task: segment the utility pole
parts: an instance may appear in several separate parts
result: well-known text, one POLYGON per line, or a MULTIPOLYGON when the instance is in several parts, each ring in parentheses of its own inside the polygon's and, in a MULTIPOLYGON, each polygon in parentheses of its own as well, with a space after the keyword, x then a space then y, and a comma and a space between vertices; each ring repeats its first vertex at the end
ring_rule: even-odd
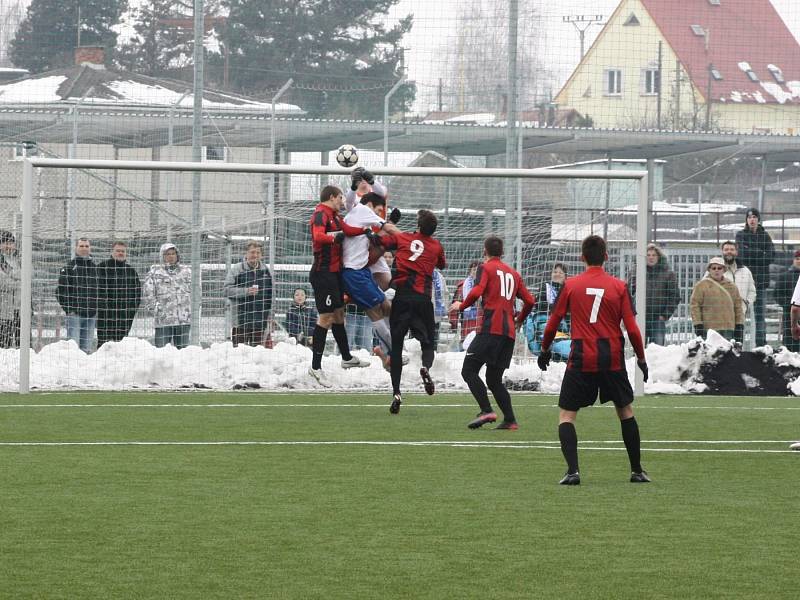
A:
POLYGON ((562 22, 572 23, 575 28, 578 32, 580 41, 580 57, 582 61, 585 54, 585 34, 589 27, 593 24, 601 22, 605 17, 602 15, 567 15, 562 17, 562 22))

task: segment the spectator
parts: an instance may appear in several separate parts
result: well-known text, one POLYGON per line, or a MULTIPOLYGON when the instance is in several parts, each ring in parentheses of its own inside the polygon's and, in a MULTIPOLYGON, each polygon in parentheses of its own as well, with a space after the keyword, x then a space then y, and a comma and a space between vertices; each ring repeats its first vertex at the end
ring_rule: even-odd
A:
POLYGON ((705 337, 709 329, 714 329, 725 338, 730 339, 736 334, 737 340, 743 333, 744 321, 741 298, 735 284, 725 278, 725 261, 720 257, 712 257, 709 262, 707 269, 709 276, 703 278, 694 286, 690 301, 691 316, 694 327, 695 334, 700 337, 705 337))
POLYGON ((314 307, 306 304, 307 295, 303 288, 295 288, 293 296, 293 302, 287 312, 285 324, 288 334, 296 339, 298 343, 309 346, 311 345, 313 332, 318 316, 314 307))
POLYGON ((112 247, 111 258, 98 264, 98 275, 99 299, 97 329, 97 347, 99 348, 107 341, 121 341, 129 332, 141 300, 141 281, 135 269, 127 263, 127 243, 118 240, 112 247))
POLYGON ((736 242, 743 264, 751 270, 755 284, 757 293, 755 301, 753 317, 756 326, 755 341, 756 346, 763 346, 766 342, 765 306, 766 300, 766 291, 769 285, 769 266, 774 260, 774 246, 771 238, 760 223, 761 217, 759 210, 755 208, 747 210, 744 228, 736 233, 736 242))
MULTIPOLYGON (((476 305, 472 305, 461 313, 451 310, 449 316, 451 327, 454 331, 458 329, 460 321, 460 340, 462 344, 467 336, 478 329, 482 318, 482 308, 476 305)), ((470 263, 467 277, 458 284, 451 302, 462 302, 475 284, 475 276, 481 261, 474 261, 470 263)))
POLYGON ((98 299, 99 292, 97 267, 91 257, 91 242, 86 238, 80 238, 77 242, 75 250, 75 257, 62 268, 59 274, 57 293, 58 302, 66 314, 67 338, 75 341, 83 352, 88 353, 92 350, 92 341, 96 327, 98 299))
POLYGON ((21 269, 14 236, 10 231, 0 230, 0 348, 18 348, 20 341, 20 319, 21 269))
POLYGON ((795 250, 793 257, 793 262, 789 269, 781 273, 777 281, 775 292, 776 301, 782 308, 782 335, 783 345, 789 350, 793 352, 800 352, 800 341, 793 339, 791 329, 791 301, 794 290, 800 276, 800 250, 795 250))
MULTIPOLYGON (((738 249, 736 243, 731 241, 727 241, 722 244, 721 248, 726 265, 725 275, 726 279, 735 283, 742 299, 743 309, 743 315, 746 320, 749 307, 752 306, 757 296, 755 284, 751 271, 742 262, 738 257, 738 249)), ((742 339, 737 339, 740 343, 744 343, 743 336, 742 339)))
POLYGON ((232 340, 234 347, 241 343, 253 346, 265 345, 265 332, 270 319, 272 305, 273 289, 272 275, 262 260, 262 250, 261 243, 255 240, 249 240, 246 244, 245 256, 230 269, 223 287, 225 296, 236 304, 236 324, 233 330, 232 340))
POLYGON ((177 247, 168 241, 160 247, 161 263, 152 266, 146 277, 144 284, 145 305, 154 313, 155 336, 154 341, 155 346, 160 348, 170 343, 180 350, 188 345, 191 325, 192 300, 191 295, 191 266, 181 264, 177 247))
POLYGON ((441 323, 448 315, 448 311, 449 305, 446 305, 448 295, 448 291, 445 279, 443 275, 439 269, 434 269, 433 275, 432 296, 432 300, 434 308, 435 327, 434 334, 434 344, 438 346, 439 340, 441 323))
MULTIPOLYGON (((554 264, 551 271, 551 279, 543 285, 536 297, 535 309, 528 317, 525 322, 525 332, 527 344, 530 351, 537 355, 540 351, 545 327, 549 316, 555 305, 561 291, 567 279, 567 270, 565 265, 559 262, 554 264)), ((569 319, 565 318, 560 324, 551 350, 555 360, 567 360, 570 351, 569 326, 569 319)))
MULTIPOLYGON (((661 346, 665 346, 666 324, 673 314, 680 301, 676 274, 669 266, 663 250, 657 245, 652 243, 647 246, 646 259, 646 295, 645 318, 645 344, 652 342, 661 346)), ((635 299, 636 279, 635 274, 629 281, 631 293, 635 299)))

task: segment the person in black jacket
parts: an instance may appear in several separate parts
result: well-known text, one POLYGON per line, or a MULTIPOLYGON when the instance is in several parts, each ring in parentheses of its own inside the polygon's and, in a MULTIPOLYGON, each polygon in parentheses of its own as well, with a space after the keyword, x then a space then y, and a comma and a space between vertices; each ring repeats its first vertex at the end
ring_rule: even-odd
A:
POLYGON ((755 346, 764 346, 766 342, 765 308, 766 300, 766 291, 769 285, 769 266, 774 260, 774 246, 770 235, 766 232, 761 224, 761 216, 759 210, 751 207, 746 214, 745 227, 736 233, 736 241, 741 260, 751 271, 755 282, 757 294, 754 304, 754 310, 753 317, 756 325, 755 346))
POLYGON ((86 238, 80 238, 76 245, 74 258, 67 263, 60 271, 57 290, 57 298, 60 305, 66 314, 67 339, 75 340, 81 350, 87 353, 91 352, 96 323, 99 290, 98 285, 97 268, 91 257, 91 242, 86 238))
POLYGON ((224 284, 224 294, 235 303, 236 313, 236 323, 232 337, 234 346, 243 343, 253 346, 263 345, 265 341, 264 334, 270 319, 273 291, 272 276, 267 266, 262 261, 262 252, 261 243, 255 240, 249 240, 246 245, 246 252, 241 262, 233 266, 230 270, 224 284))
POLYGON ((140 279, 135 269, 126 262, 127 256, 127 246, 126 242, 116 241, 112 247, 111 258, 98 264, 98 277, 99 297, 97 331, 97 345, 98 349, 107 341, 121 341, 129 332, 141 301, 142 291, 140 279))
POLYGON ((781 273, 777 281, 775 291, 776 302, 782 307, 782 343, 789 350, 793 352, 800 352, 800 340, 793 339, 791 328, 791 301, 794 290, 800 276, 800 249, 794 251, 792 266, 787 270, 781 273))
POLYGON ((306 300, 307 298, 306 291, 302 288, 295 288, 293 296, 293 302, 286 314, 286 321, 285 325, 288 334, 296 339, 299 344, 310 346, 312 341, 312 337, 318 316, 314 307, 307 304, 306 300))
MULTIPOLYGON (((661 346, 665 345, 666 325, 680 302, 679 291, 676 274, 669 266, 666 256, 663 251, 658 245, 652 243, 647 246, 646 257, 646 295, 645 320, 646 324, 645 333, 645 343, 652 342, 661 346)), ((629 279, 630 292, 635 298, 636 282, 635 273, 629 279)))

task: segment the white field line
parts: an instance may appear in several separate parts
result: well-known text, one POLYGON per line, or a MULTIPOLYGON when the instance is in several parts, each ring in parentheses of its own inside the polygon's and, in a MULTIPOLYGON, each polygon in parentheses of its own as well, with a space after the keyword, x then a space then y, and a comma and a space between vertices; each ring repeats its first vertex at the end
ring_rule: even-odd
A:
MULTIPOLYGON (((126 403, 122 404, 102 403, 52 403, 48 404, 0 404, 0 409, 29 408, 33 409, 40 408, 386 408, 387 403, 370 404, 334 403, 323 404, 313 403, 176 403, 163 404, 153 403, 126 403)), ((784 411, 800 411, 800 406, 771 407, 755 406, 643 406, 639 405, 636 410, 666 409, 671 410, 703 410, 784 411)), ((420 408, 475 408, 475 403, 464 403, 424 404, 410 403, 404 406, 409 409, 420 408)), ((544 404, 535 404, 515 403, 516 408, 556 408, 557 404, 552 403, 544 404)), ((594 407, 609 409, 614 407, 610 405, 594 407)))
MULTIPOLYGON (((561 450, 558 442, 546 441, 507 443, 421 441, 115 441, 95 441, 93 442, 0 442, 0 447, 46 447, 151 446, 296 446, 356 446, 424 446, 435 447, 513 449, 536 449, 561 450)), ((779 453, 797 453, 791 449, 781 450, 754 449, 651 448, 643 447, 642 451, 657 452, 682 452, 733 453, 768 454, 779 453)), ((617 448, 584 446, 579 444, 580 450, 625 451, 624 447, 617 448)), ((613 443, 604 441, 602 443, 613 443)))

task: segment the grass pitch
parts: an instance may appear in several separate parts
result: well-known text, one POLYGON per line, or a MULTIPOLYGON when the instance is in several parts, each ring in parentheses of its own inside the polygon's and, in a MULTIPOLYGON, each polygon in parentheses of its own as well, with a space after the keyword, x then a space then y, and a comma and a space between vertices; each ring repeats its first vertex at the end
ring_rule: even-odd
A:
POLYGON ((514 396, 520 431, 466 430, 477 409, 472 399, 463 395, 407 396, 399 416, 388 415, 388 395, 74 393, 68 394, 0 395, 0 598, 423 598, 427 599, 496 598, 796 598, 800 453, 788 451, 789 442, 800 438, 800 400, 793 398, 647 397, 634 405, 643 440, 643 463, 654 483, 632 485, 614 409, 598 407, 581 411, 578 421, 582 486, 557 486, 565 468, 557 440, 555 398, 546 396, 514 396))

